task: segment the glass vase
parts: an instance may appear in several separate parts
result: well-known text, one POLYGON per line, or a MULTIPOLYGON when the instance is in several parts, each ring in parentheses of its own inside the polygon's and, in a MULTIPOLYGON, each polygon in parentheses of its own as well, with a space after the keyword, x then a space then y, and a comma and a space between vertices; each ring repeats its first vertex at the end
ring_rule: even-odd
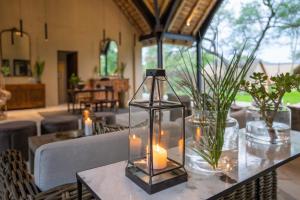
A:
POLYGON ((191 116, 186 118, 186 131, 187 135, 186 154, 186 164, 188 169, 197 173, 214 173, 223 171, 224 172, 231 171, 235 167, 237 163, 238 153, 238 138, 239 126, 237 121, 226 114, 229 112, 209 112, 205 111, 199 112, 195 111, 198 116, 195 118, 195 113, 191 116), (194 119, 196 119, 200 119, 198 121, 194 119))
POLYGON ((290 141, 291 117, 291 112, 289 108, 285 106, 280 106, 277 112, 274 111, 274 108, 262 112, 261 109, 255 106, 247 108, 246 117, 246 127, 247 139, 252 140, 256 142, 270 144, 284 144, 290 141))

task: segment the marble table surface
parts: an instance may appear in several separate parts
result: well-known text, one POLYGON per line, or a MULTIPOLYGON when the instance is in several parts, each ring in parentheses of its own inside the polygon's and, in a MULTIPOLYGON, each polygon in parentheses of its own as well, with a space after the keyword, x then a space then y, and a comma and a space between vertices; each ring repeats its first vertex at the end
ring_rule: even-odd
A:
POLYGON ((232 189, 239 184, 250 179, 254 179, 259 174, 269 172, 290 161, 300 156, 300 132, 291 131, 291 143, 283 145, 268 145, 260 144, 246 140, 245 134, 242 130, 240 133, 238 158, 237 165, 231 171, 227 172, 208 175, 206 174, 197 173, 188 170, 188 181, 151 195, 148 194, 133 182, 125 176, 125 169, 127 162, 124 161, 101 167, 79 172, 77 175, 82 181, 86 185, 92 190, 96 198, 104 200, 117 200, 121 199, 132 200, 177 200, 186 199, 191 200, 208 199, 216 197, 226 190, 232 189), (224 179, 224 175, 229 178, 224 179))

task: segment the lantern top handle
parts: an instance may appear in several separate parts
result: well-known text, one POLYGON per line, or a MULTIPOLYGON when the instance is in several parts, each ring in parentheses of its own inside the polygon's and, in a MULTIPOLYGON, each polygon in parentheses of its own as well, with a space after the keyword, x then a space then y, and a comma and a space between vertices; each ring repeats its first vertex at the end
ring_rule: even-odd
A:
POLYGON ((165 77, 166 75, 165 71, 164 69, 160 69, 156 68, 158 69, 147 69, 146 72, 146 76, 149 77, 149 76, 154 77, 158 76, 165 77))

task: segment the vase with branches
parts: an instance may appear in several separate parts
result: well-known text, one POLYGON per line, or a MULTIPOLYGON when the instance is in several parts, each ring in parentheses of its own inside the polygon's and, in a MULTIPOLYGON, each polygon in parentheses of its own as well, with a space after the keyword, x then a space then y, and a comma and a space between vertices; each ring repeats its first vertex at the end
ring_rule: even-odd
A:
POLYGON ((224 137, 226 128, 228 125, 228 115, 231 105, 234 100, 236 95, 239 90, 241 82, 246 76, 255 58, 254 57, 253 53, 247 56, 243 56, 244 46, 240 51, 234 54, 225 65, 223 56, 219 58, 215 56, 211 61, 207 60, 205 66, 203 63, 200 67, 202 84, 201 88, 197 83, 197 76, 196 67, 191 60, 185 60, 183 55, 183 65, 179 67, 179 72, 181 79, 178 84, 178 88, 190 96, 193 101, 195 110, 197 110, 199 117, 191 120, 193 124, 196 124, 198 130, 195 132, 199 135, 194 136, 189 145, 191 150, 203 159, 209 165, 212 170, 217 170, 219 167, 219 161, 223 151, 224 144, 227 142, 224 137))
POLYGON ((252 96, 254 102, 254 106, 248 108, 247 115, 247 123, 246 127, 247 133, 251 138, 255 139, 260 142, 275 143, 284 143, 289 141, 290 120, 290 109, 283 105, 283 97, 286 92, 291 92, 292 90, 296 90, 300 91, 300 77, 297 75, 292 75, 288 73, 278 75, 270 78, 263 73, 253 73, 248 81, 244 80, 242 83, 242 90, 248 93, 252 96), (269 84, 269 79, 272 84, 269 84))
POLYGON ((42 61, 38 59, 35 63, 34 68, 34 72, 36 79, 37 83, 41 83, 41 78, 44 71, 45 65, 45 61, 42 61))

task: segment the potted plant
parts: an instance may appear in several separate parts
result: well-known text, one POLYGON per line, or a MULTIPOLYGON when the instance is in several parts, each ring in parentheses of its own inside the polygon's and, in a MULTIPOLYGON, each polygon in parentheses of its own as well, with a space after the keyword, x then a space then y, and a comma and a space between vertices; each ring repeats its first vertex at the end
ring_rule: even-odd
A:
POLYGON ((42 61, 38 59, 35 64, 34 67, 34 72, 37 83, 41 83, 41 77, 44 71, 45 65, 45 61, 42 61))
POLYGON ((76 73, 72 73, 70 79, 69 77, 69 82, 72 90, 73 89, 80 87, 79 90, 81 88, 82 89, 79 83, 81 82, 81 79, 76 75, 74 74, 76 73))
POLYGON ((187 161, 191 160, 193 169, 213 172, 223 170, 223 166, 218 165, 221 163, 227 165, 223 152, 236 152, 238 145, 238 123, 233 119, 228 117, 230 107, 240 87, 241 82, 245 77, 254 60, 253 53, 243 58, 243 53, 244 48, 234 55, 229 62, 225 63, 223 55, 220 59, 216 57, 211 60, 204 61, 207 63, 200 66, 201 71, 202 87, 197 86, 197 75, 195 71, 196 67, 190 60, 190 66, 188 66, 189 61, 182 56, 185 64, 179 69, 181 80, 178 85, 178 89, 189 95, 193 101, 194 107, 193 116, 187 119, 187 127, 191 127, 193 137, 187 140, 187 152, 186 150, 187 161), (225 159, 220 160, 221 156, 225 159))
POLYGON ((300 77, 296 75, 292 75, 288 73, 278 75, 270 78, 271 83, 269 86, 268 82, 269 78, 263 73, 253 73, 248 81, 244 80, 242 83, 242 89, 248 93, 252 96, 254 102, 254 106, 248 108, 247 115, 247 123, 246 127, 247 133, 249 137, 258 141, 272 143, 284 143, 289 141, 290 119, 290 109, 283 105, 283 97, 286 92, 290 92, 295 89, 300 90, 300 77))
POLYGON ((10 67, 5 65, 3 67, 2 65, 1 72, 3 75, 4 76, 6 77, 10 75, 10 67))

